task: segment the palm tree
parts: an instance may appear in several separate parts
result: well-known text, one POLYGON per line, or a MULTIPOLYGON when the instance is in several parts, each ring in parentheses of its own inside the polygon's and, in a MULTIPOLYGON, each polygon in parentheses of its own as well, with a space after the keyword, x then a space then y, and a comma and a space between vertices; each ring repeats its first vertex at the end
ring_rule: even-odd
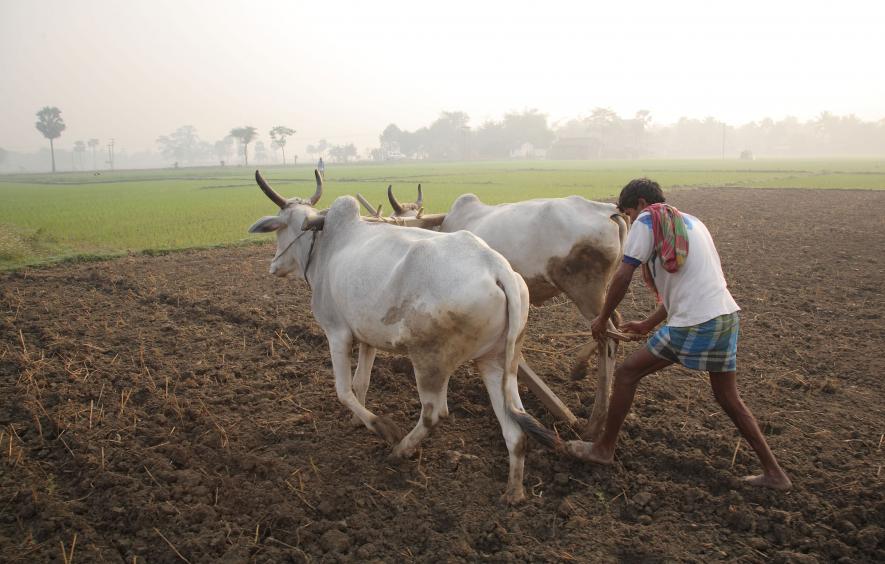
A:
POLYGON ((255 138, 257 131, 255 127, 247 126, 235 128, 230 131, 230 135, 240 140, 243 145, 244 153, 244 162, 245 166, 248 166, 248 144, 255 138))
POLYGON ((283 164, 285 167, 286 161, 285 152, 286 138, 297 132, 293 129, 283 126, 275 126, 269 131, 269 135, 272 141, 275 145, 279 146, 282 151, 283 160, 283 164))
POLYGON ((100 143, 99 139, 95 138, 90 138, 87 143, 92 150, 93 170, 97 169, 96 168, 96 148, 100 143))
POLYGON ((75 142, 73 149, 73 153, 77 155, 77 159, 81 170, 83 168, 82 157, 83 154, 86 150, 86 146, 83 140, 79 140, 75 142))
POLYGON ((56 170, 54 155, 54 145, 53 140, 59 137, 66 127, 65 123, 61 117, 61 111, 56 107, 52 107, 46 106, 36 113, 38 120, 35 125, 37 129, 50 141, 52 168, 54 174, 56 170))

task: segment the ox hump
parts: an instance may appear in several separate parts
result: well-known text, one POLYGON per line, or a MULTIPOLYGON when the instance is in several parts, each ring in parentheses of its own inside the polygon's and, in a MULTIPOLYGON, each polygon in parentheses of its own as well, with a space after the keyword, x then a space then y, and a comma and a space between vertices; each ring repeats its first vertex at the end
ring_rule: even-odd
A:
POLYGON ((455 201, 454 201, 440 229, 445 232, 451 232, 463 229, 471 229, 474 218, 478 215, 483 215, 483 211, 487 206, 481 202, 477 196, 471 193, 460 195, 455 201))
POLYGON ((356 223, 360 221, 359 204, 355 198, 345 195, 337 198, 332 204, 326 216, 324 230, 332 226, 356 223))
POLYGON ((482 204, 481 200, 476 195, 471 193, 467 193, 460 196, 455 200, 452 206, 452 210, 461 207, 482 204))

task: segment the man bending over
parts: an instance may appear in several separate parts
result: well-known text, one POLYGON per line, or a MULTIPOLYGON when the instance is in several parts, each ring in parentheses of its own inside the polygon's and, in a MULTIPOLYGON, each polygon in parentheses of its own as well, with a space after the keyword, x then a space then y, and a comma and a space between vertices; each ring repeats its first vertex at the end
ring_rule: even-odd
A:
POLYGON ((570 441, 567 445, 569 453, 580 459, 602 464, 612 463, 619 432, 632 403, 638 383, 644 377, 677 362, 688 368, 708 372, 714 397, 758 456, 763 469, 763 474, 744 478, 749 484, 785 490, 791 488, 791 482, 774 457, 753 415, 741 399, 736 386, 736 355, 739 327, 738 307, 727 288, 719 257, 709 232, 701 221, 666 204, 662 190, 656 182, 644 178, 631 181, 620 193, 617 207, 634 221, 625 243, 623 262, 612 279, 601 314, 590 325, 596 339, 603 338, 610 316, 623 298, 637 267, 641 268, 647 285, 654 291, 658 302, 657 308, 644 320, 624 323, 621 330, 645 335, 667 320, 648 340, 645 347, 634 352, 615 370, 612 394, 604 432, 597 442, 570 441))

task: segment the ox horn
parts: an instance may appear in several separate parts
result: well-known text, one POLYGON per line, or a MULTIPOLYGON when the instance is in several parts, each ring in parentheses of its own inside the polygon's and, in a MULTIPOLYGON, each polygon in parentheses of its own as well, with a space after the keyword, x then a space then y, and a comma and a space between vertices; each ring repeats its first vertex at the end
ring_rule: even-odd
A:
POLYGON ((315 169, 315 174, 316 182, 317 186, 315 194, 309 199, 310 205, 315 205, 320 199, 322 195, 323 185, 323 179, 321 174, 319 170, 315 169))
POLYGON ((387 194, 388 192, 388 198, 395 213, 398 215, 403 213, 403 209, 400 203, 398 202, 393 194, 392 185, 389 184, 387 194))
POLYGON ((415 203, 418 208, 422 208, 423 199, 422 188, 420 183, 419 182, 418 189, 418 197, 415 203))
POLYGON ((381 205, 379 205, 377 209, 373 208, 371 204, 359 193, 357 193, 356 197, 358 200, 366 209, 372 217, 380 217, 381 205))
POLYGON ((288 201, 273 190, 261 175, 259 171, 256 169, 255 178, 257 183, 261 189, 269 198, 272 201, 282 209, 286 207, 288 203, 288 201))

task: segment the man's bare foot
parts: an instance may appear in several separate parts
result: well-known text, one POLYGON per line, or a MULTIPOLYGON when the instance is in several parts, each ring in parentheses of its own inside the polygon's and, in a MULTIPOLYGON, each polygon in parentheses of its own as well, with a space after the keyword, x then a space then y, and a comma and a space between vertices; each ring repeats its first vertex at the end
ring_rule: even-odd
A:
POLYGON ((565 442, 564 450, 570 456, 579 460, 590 462, 598 464, 609 465, 613 463, 614 454, 613 451, 605 451, 596 444, 589 442, 575 440, 565 442))
POLYGON ((768 487, 773 489, 785 491, 790 489, 792 487, 792 483, 786 475, 782 473, 781 475, 771 475, 763 474, 752 476, 747 476, 743 478, 743 481, 753 486, 762 487, 768 487))

